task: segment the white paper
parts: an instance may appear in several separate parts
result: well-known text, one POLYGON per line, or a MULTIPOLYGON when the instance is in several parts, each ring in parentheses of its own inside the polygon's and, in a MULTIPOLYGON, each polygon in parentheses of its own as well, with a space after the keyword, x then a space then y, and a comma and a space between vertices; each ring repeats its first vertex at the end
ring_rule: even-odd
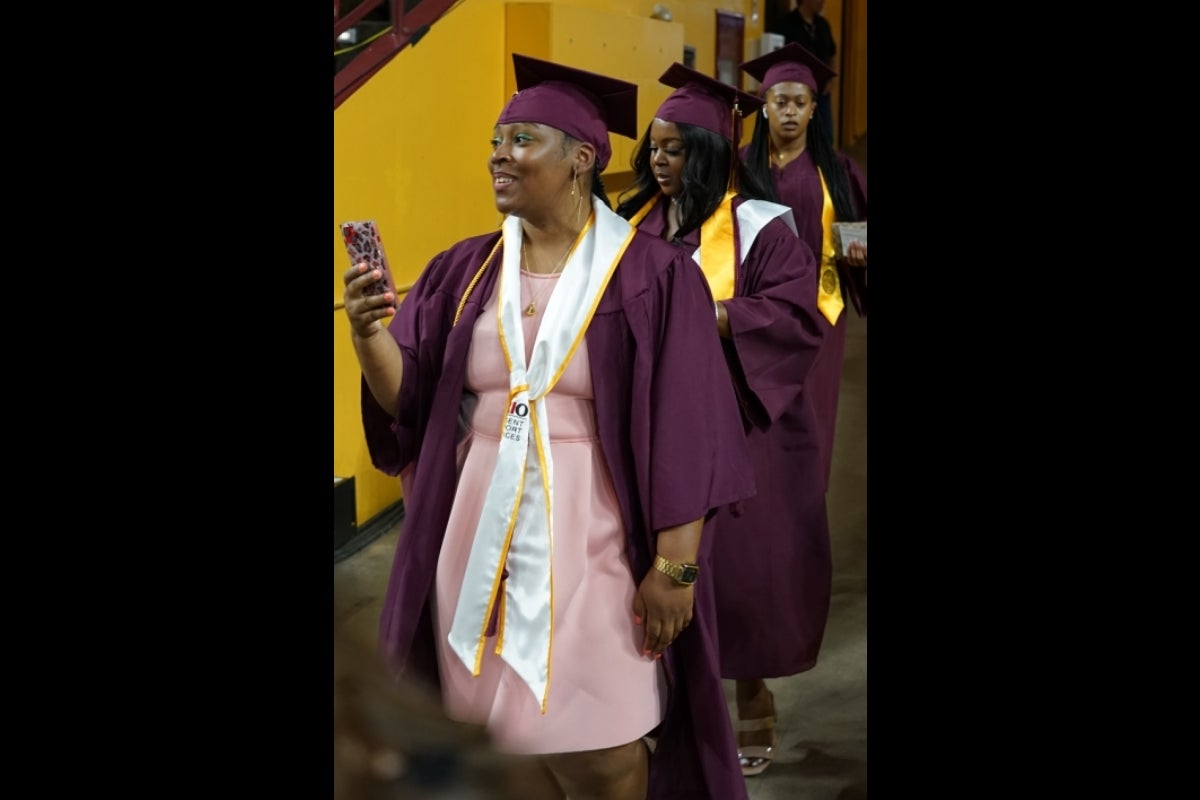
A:
POLYGON ((859 241, 865 246, 867 242, 867 221, 860 222, 834 222, 833 229, 838 253, 844 257, 851 242, 859 241))

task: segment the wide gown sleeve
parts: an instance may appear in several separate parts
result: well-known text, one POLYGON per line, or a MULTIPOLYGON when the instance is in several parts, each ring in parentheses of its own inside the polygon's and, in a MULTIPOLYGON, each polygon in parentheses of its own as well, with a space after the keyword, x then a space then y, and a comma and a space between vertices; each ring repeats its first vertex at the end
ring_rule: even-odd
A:
MULTIPOLYGON (((843 153, 839 153, 839 157, 846 170, 849 180, 852 201, 855 207, 856 220, 861 221, 866 220, 868 215, 867 194, 867 178, 857 161, 843 153)), ((860 317, 867 317, 868 311, 867 267, 852 267, 839 261, 843 268, 845 289, 848 297, 860 317)))
POLYGON ((856 212, 856 216, 859 221, 868 219, 867 190, 867 181, 866 174, 854 159, 843 153, 838 154, 846 169, 849 180, 852 198, 856 212))
POLYGON ((639 344, 635 364, 635 384, 640 402, 631 425, 635 446, 644 448, 644 457, 638 459, 646 471, 649 529, 657 531, 708 516, 716 508, 752 496, 754 483, 749 453, 729 373, 713 319, 713 300, 704 275, 690 257, 680 251, 669 269, 660 272, 654 290, 645 293, 630 318, 639 344))
POLYGON ((422 324, 427 306, 439 307, 439 300, 431 296, 439 264, 445 256, 444 252, 432 260, 403 299, 388 328, 389 332, 398 343, 403 361, 403 376, 399 394, 398 415, 393 419, 374 399, 364 378, 360 388, 362 422, 369 453, 374 466, 389 475, 397 476, 415 457, 420 438, 421 409, 436 387, 440 367, 438 359, 420 357, 422 341, 422 324))
POLYGON ((829 327, 816 307, 817 277, 816 260, 809 246, 796 237, 784 222, 775 218, 758 234, 742 266, 743 276, 736 296, 723 302, 729 321, 731 337, 725 347, 741 404, 750 424, 765 429, 796 402, 829 327))

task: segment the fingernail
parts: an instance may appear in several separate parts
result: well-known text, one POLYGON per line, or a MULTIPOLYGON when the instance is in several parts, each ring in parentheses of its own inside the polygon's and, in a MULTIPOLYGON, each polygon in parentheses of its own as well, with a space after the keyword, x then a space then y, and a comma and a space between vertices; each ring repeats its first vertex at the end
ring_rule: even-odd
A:
POLYGON ((635 614, 634 617, 635 624, 641 625, 643 621, 641 617, 635 614))
POLYGON ((654 660, 657 660, 662 658, 662 654, 661 652, 654 655, 654 660))
POLYGON ((651 655, 651 651, 647 649, 643 651, 643 656, 648 657, 651 655))

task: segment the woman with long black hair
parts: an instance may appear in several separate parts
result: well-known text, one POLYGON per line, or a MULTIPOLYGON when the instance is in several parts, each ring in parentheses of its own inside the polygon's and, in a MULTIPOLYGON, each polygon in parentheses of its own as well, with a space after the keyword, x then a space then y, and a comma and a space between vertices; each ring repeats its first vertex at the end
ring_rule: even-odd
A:
MULTIPOLYGON (((737 152, 741 116, 757 113, 763 101, 676 63, 659 80, 677 89, 659 106, 634 155, 635 185, 624 193, 616 211, 643 231, 682 247, 702 269, 715 301, 716 324, 750 448, 756 496, 718 509, 704 531, 712 543, 722 678, 753 677, 753 686, 762 687, 759 677, 777 677, 804 669, 812 618, 823 624, 828 605, 831 566, 825 499, 825 470, 817 447, 818 423, 806 386, 832 325, 819 313, 816 252, 798 236, 789 207, 762 199, 767 187, 744 169, 737 152), (749 664, 749 672, 725 672, 725 663, 749 664), (726 630, 725 618, 733 619, 740 630, 726 630), (746 607, 756 609, 751 619, 743 618, 746 607)), ((770 764, 775 741, 766 712, 751 704, 744 714, 739 680, 739 759, 744 775, 758 775, 770 764)))
MULTIPOLYGON (((764 104, 756 117, 752 141, 740 151, 746 171, 766 189, 766 197, 791 209, 799 237, 819 256, 819 277, 814 279, 818 306, 828 331, 806 381, 801 401, 817 422, 802 450, 817 450, 822 465, 817 479, 822 497, 828 486, 846 332, 846 300, 865 316, 865 272, 867 257, 865 242, 850 243, 844 256, 839 255, 832 223, 867 220, 866 178, 858 164, 835 148, 819 117, 826 112, 816 100, 836 74, 816 55, 794 43, 741 65, 741 69, 759 81, 764 104)), ((772 696, 763 679, 794 675, 811 669, 816 664, 828 617, 832 576, 827 524, 823 521, 800 536, 808 547, 799 558, 802 566, 778 586, 763 586, 769 592, 743 590, 752 583, 757 568, 737 560, 718 575, 718 621, 721 634, 722 677, 736 679, 740 750, 744 772, 762 771, 770 762, 774 740, 775 709, 772 696), (783 592, 791 592, 790 614, 767 613, 767 599, 783 592)))

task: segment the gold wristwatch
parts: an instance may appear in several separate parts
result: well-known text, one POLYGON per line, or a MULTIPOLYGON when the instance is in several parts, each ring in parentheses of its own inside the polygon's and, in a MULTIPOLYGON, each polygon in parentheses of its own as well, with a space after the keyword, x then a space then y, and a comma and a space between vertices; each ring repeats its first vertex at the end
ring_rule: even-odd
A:
POLYGON ((690 563, 679 563, 670 561, 658 555, 654 563, 654 568, 670 577, 677 583, 681 585, 692 585, 696 582, 698 575, 698 565, 690 563))

